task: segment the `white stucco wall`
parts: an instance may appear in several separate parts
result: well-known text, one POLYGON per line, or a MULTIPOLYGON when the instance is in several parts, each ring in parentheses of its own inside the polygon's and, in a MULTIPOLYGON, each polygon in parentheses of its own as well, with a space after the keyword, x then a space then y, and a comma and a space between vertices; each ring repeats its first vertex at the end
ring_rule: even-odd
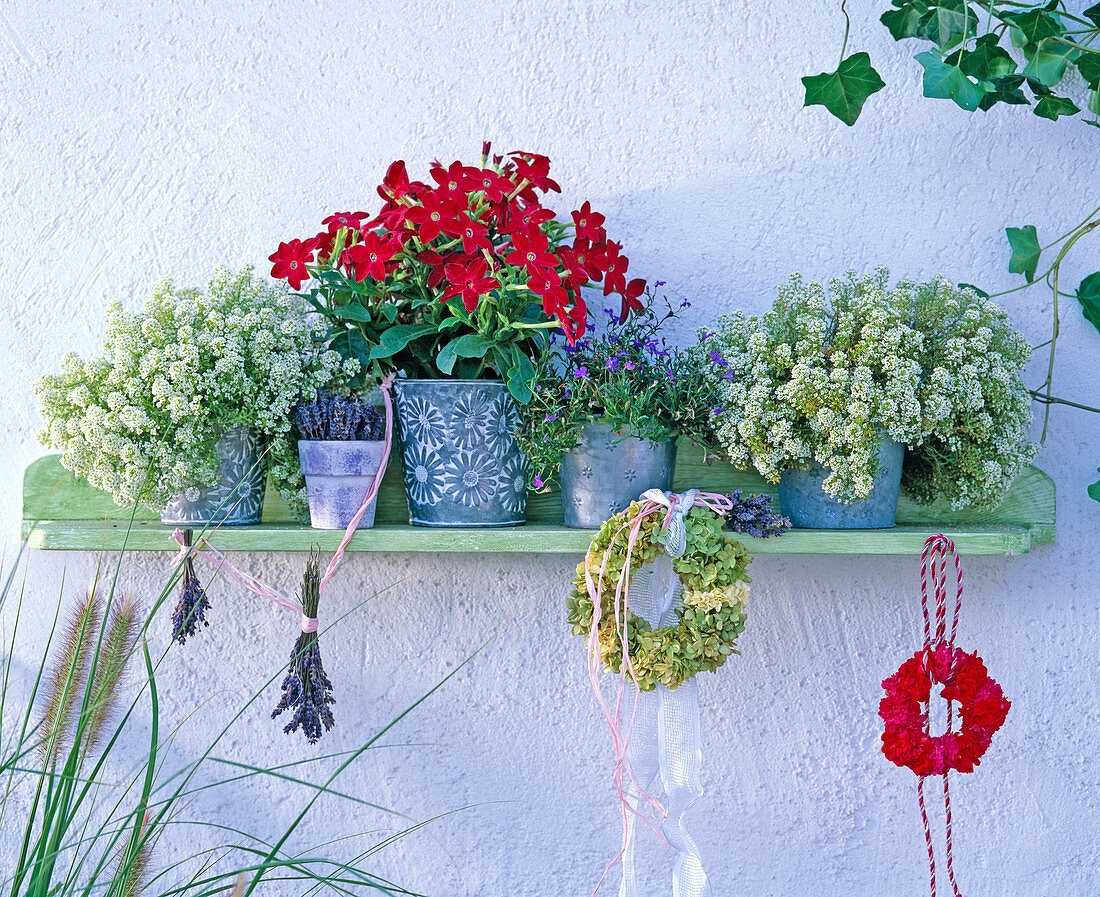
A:
MULTIPOLYGON (((800 76, 834 66, 844 23, 830 0, 752 2, 467 2, 100 4, 12 0, 0 7, 0 264, 5 286, 0 362, 6 424, 0 430, 0 524, 14 547, 23 466, 41 453, 31 382, 69 351, 96 352, 108 300, 138 304, 161 273, 199 284, 215 263, 262 265, 279 240, 309 233, 330 210, 375 205, 373 186, 394 157, 421 173, 432 159, 475 158, 482 141, 549 154, 568 205, 589 198, 627 249, 633 274, 667 281, 670 295, 691 299, 683 336, 725 310, 762 307, 792 270, 816 277, 885 262, 899 277, 937 274, 998 288, 1009 287, 1003 226, 1033 223, 1049 239, 1096 205, 1096 136, 1078 123, 1053 124, 1016 109, 975 116, 919 97, 919 68, 875 21, 877 3, 853 3, 853 49, 867 48, 888 83, 852 130, 801 102, 800 76)), ((344 776, 342 790, 419 818, 479 803, 384 852, 369 867, 428 895, 587 895, 618 841, 608 742, 583 673, 581 644, 567 633, 562 602, 576 557, 352 556, 326 598, 326 614, 344 613, 375 588, 412 574, 324 636, 325 663, 338 687, 338 726, 320 745, 329 752, 357 745, 501 626, 498 637, 448 685, 385 738, 393 747, 372 751, 344 776)), ((878 754, 878 683, 918 646, 917 558, 759 556, 744 654, 701 682, 706 792, 690 818, 718 896, 921 894, 927 873, 912 776, 878 754)), ((965 559, 967 593, 958 643, 981 652, 1014 707, 977 774, 955 778, 957 870, 965 893, 1088 895, 1100 891, 1097 724, 1100 576, 1094 541, 1100 507, 1084 495, 1100 461, 1100 419, 1060 409, 1039 463, 1059 485, 1058 543, 1020 558, 965 559)), ((166 719, 176 722, 214 691, 203 727, 272 674, 291 648, 293 623, 237 586, 213 587, 215 626, 169 658, 161 686, 166 719)), ((1100 336, 1066 302, 1056 386, 1067 397, 1095 405, 1100 336)), ((96 563, 89 555, 36 552, 26 562, 32 633, 42 632, 65 575, 71 597, 96 563)), ((270 785, 232 791, 214 807, 225 822, 270 833, 297 812, 301 797, 270 785)), ((249 763, 310 755, 265 717, 278 698, 274 686, 235 730, 227 754, 249 763)), ((1034 343, 1047 339, 1048 296, 1033 290, 1005 302, 1034 343)), ((158 592, 168 555, 126 557, 120 581, 140 595, 158 592)), ((299 578, 304 556, 257 554, 243 559, 252 571, 290 591, 299 578)), ((365 831, 392 825, 376 813, 331 806, 334 831, 365 831)), ((1098 266, 1096 237, 1067 264, 1070 285, 1098 266)))

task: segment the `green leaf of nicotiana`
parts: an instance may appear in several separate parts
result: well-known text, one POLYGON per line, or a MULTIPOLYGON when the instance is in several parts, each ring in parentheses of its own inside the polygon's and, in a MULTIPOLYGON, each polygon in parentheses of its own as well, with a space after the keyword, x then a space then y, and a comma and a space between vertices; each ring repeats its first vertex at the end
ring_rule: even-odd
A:
POLYGON ((1100 333, 1100 272, 1095 272, 1084 279, 1079 286, 1076 296, 1081 305, 1084 316, 1100 333))
POLYGON ((984 95, 979 105, 980 110, 987 111, 998 103, 1022 105, 1030 105, 1030 102, 1020 88, 1025 80, 1024 75, 1014 74, 1000 77, 994 79, 989 83, 993 89, 984 95))
POLYGON ((482 358, 488 350, 492 348, 495 343, 492 339, 476 334, 464 334, 446 344, 436 357, 436 364, 442 373, 450 375, 458 358, 482 358))
POLYGON ((1027 44, 1035 45, 1047 37, 1061 36, 1064 32, 1064 28, 1057 16, 1053 15, 1044 8, 1038 8, 1023 12, 1003 14, 1002 19, 1009 23, 1015 28, 1019 30, 1027 44))
POLYGON ((978 16, 963 0, 937 0, 919 20, 917 36, 930 40, 943 50, 955 46, 962 38, 972 36, 976 31, 978 16))
POLYGON ((804 106, 821 105, 850 127, 857 120, 867 98, 886 85, 870 63, 869 55, 863 51, 848 57, 841 62, 836 72, 807 76, 801 79, 806 91, 804 106))
MULTIPOLYGON (((1094 500, 1100 502, 1100 480, 1087 487, 1087 495, 1094 500)), ((1098 468, 1098 472, 1100 472, 1100 468, 1098 468)))
POLYGON ((371 313, 361 304, 356 300, 340 307, 336 315, 340 319, 350 320, 360 322, 371 322, 373 319, 371 313))
POLYGON ((895 0, 894 6, 899 8, 889 10, 880 17, 881 23, 886 26, 896 41, 917 36, 918 32, 918 25, 921 18, 928 10, 928 4, 922 0, 911 0, 907 2, 900 0, 895 0))
POLYGON ((969 79, 959 67, 946 64, 935 51, 927 51, 916 55, 915 59, 924 67, 923 85, 925 97, 950 99, 966 111, 973 111, 977 109, 987 92, 986 88, 969 79))
POLYGON ((1091 20, 1100 29, 1100 2, 1083 11, 1082 15, 1091 20))
POLYGON ((379 343, 370 353, 370 360, 388 359, 403 349, 413 340, 419 337, 436 331, 436 325, 428 323, 429 324, 405 324, 392 326, 382 331, 379 337, 379 343))
POLYGON ((533 363, 522 351, 517 344, 513 343, 511 347, 512 364, 505 378, 507 386, 514 399, 521 405, 527 405, 533 396, 533 387, 537 372, 533 363))
POLYGON ((1032 281, 1041 255, 1041 248, 1038 240, 1035 226, 1029 224, 1023 228, 1006 228, 1006 234, 1012 250, 1012 254, 1009 264, 1009 272, 1023 274, 1030 283, 1032 281))
POLYGON ((1028 54, 1029 61, 1023 73, 1027 78, 1037 80, 1046 86, 1051 87, 1059 83, 1064 75, 1068 64, 1072 57, 1077 51, 1071 47, 1051 41, 1046 41, 1035 48, 1034 52, 1028 54))
POLYGON ((1082 77, 1093 91, 1100 89, 1100 52, 1087 52, 1080 55, 1075 64, 1082 77))
POLYGON ((959 50, 949 56, 945 61, 952 65, 956 65, 968 76, 980 81, 992 81, 997 78, 1014 74, 1017 68, 1017 63, 1005 49, 999 46, 999 36, 993 32, 978 37, 974 49, 970 51, 959 50))
POLYGON ((1040 98, 1034 110, 1034 114, 1054 121, 1065 115, 1073 115, 1081 111, 1070 99, 1054 96, 1040 98))

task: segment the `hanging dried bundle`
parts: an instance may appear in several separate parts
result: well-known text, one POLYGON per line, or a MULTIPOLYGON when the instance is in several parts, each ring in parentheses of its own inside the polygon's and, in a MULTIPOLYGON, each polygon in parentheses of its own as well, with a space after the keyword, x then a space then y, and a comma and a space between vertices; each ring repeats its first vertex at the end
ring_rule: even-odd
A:
MULTIPOLYGON (((210 608, 210 604, 194 570, 192 557, 188 557, 185 561, 181 595, 173 614, 173 640, 185 645, 187 637, 196 635, 198 623, 205 627, 209 625, 204 613, 210 608)), ((183 532, 184 546, 191 547, 193 531, 188 529, 183 532)))
POLYGON ((783 516, 775 510, 772 496, 765 494, 751 494, 742 498, 742 490, 736 489, 727 494, 733 506, 725 515, 728 528, 736 532, 758 538, 783 535, 791 526, 789 518, 783 516))
POLYGON ((331 693, 332 685, 323 668, 316 629, 319 598, 320 576, 318 563, 312 552, 303 578, 302 597, 303 620, 302 629, 292 654, 287 674, 282 684, 283 693, 280 702, 271 715, 273 719, 289 708, 293 708, 293 716, 284 729, 285 734, 295 731, 300 727, 310 744, 316 743, 323 733, 333 727, 334 719, 329 705, 336 703, 331 693))

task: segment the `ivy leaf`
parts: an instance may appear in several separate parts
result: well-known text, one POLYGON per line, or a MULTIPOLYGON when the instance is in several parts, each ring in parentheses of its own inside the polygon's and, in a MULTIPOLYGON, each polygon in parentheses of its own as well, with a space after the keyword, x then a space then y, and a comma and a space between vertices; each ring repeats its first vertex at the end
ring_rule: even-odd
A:
POLYGON ((919 30, 918 25, 922 16, 928 9, 928 4, 922 0, 911 0, 907 2, 900 0, 894 0, 894 6, 901 8, 889 10, 880 17, 880 22, 887 27, 894 39, 898 41, 917 36, 919 30))
POLYGON ((942 49, 955 45, 962 38, 976 34, 977 16, 964 0, 937 0, 919 20, 918 29, 918 36, 933 42, 942 49))
POLYGON ((866 99, 886 85, 870 63, 870 57, 865 51, 851 55, 843 60, 835 72, 803 77, 802 81, 806 92, 804 106, 821 105, 850 127, 858 118, 866 99))
POLYGON ((1023 73, 1028 77, 1036 80, 1049 87, 1057 85, 1064 75, 1071 55, 1075 52, 1075 48, 1048 41, 1039 45, 1029 56, 1029 62, 1023 73))
MULTIPOLYGON (((1094 500, 1100 502, 1100 481, 1095 482, 1087 487, 1087 495, 1094 500)), ((1098 468, 1098 472, 1100 472, 1100 468, 1098 468)))
POLYGON ((1038 8, 1018 13, 1005 13, 1002 18, 1020 31, 1027 44, 1036 45, 1046 38, 1063 35, 1064 30, 1059 20, 1044 8, 1038 8))
POLYGON ((1082 307, 1084 317, 1091 322, 1100 333, 1100 271, 1092 273, 1082 281, 1078 288, 1076 296, 1082 307))
POLYGON ((950 99, 966 111, 973 111, 978 108, 987 91, 984 87, 969 79, 959 67, 946 64, 935 51, 926 51, 914 56, 924 69, 923 84, 925 97, 950 99))
POLYGON ((1100 27, 1100 3, 1096 4, 1083 11, 1082 15, 1083 15, 1092 21, 1098 27, 1100 27))
POLYGON ((1006 228, 1006 234, 1012 250, 1012 254, 1009 265, 1009 272, 1024 274, 1028 282, 1032 282, 1041 254, 1041 248, 1038 241, 1036 229, 1034 225, 1028 225, 1023 228, 1006 228))
POLYGON ((974 50, 968 52, 958 51, 946 60, 951 64, 959 66, 963 73, 980 81, 988 81, 1015 73, 1017 66, 1016 62, 1006 50, 999 46, 999 36, 994 33, 989 33, 978 38, 974 50))
POLYGON ((1076 61, 1076 66, 1083 79, 1087 82, 1088 86, 1093 90, 1100 89, 1100 53, 1094 52, 1085 52, 1076 61))
POLYGON ((1052 95, 1040 99, 1034 110, 1035 115, 1055 121, 1062 115, 1072 115, 1077 113, 1081 110, 1069 99, 1052 95))
POLYGON ((972 291, 977 295, 983 298, 990 298, 990 294, 975 285, 967 283, 959 283, 958 285, 959 289, 968 289, 972 291))
POLYGON ((1023 75, 1015 74, 995 78, 990 82, 993 90, 987 93, 981 100, 980 107, 983 111, 987 111, 993 106, 1000 103, 1019 105, 1031 105, 1029 101, 1020 88, 1025 79, 1023 75))

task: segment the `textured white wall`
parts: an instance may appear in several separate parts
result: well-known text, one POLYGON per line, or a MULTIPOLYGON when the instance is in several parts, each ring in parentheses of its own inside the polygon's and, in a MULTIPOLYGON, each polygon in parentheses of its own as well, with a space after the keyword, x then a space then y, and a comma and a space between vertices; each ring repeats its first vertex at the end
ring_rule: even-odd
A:
MULTIPOLYGON (((329 210, 374 205, 373 186, 394 157, 422 173, 431 159, 475 158, 482 140, 548 153, 566 193, 560 209, 589 197, 627 248, 633 273, 667 281, 671 295, 693 300, 682 334, 731 308, 761 308, 790 271, 818 277, 884 262, 900 277, 949 273, 954 279, 1009 287, 1002 227, 1034 222, 1043 236, 1062 232, 1095 202, 1096 137, 1077 123, 1052 124, 1019 110, 972 115, 919 97, 919 68, 874 20, 879 3, 853 3, 854 49, 866 48, 889 83, 850 130, 819 109, 802 110, 799 76, 835 65, 843 23, 832 0, 717 2, 468 2, 97 4, 12 0, 0 7, 0 266, 6 283, 0 362, 7 420, 0 434, 2 526, 15 533, 22 467, 40 453, 31 381, 69 351, 96 352, 109 299, 138 304, 162 272, 196 284, 218 263, 262 265, 279 240, 308 233, 329 210)), ((575 559, 536 556, 352 557, 326 601, 328 615, 345 612, 376 587, 414 571, 414 579, 374 599, 323 639, 327 664, 339 690, 339 725, 321 747, 346 750, 441 676, 505 622, 500 635, 456 679, 386 738, 399 746, 371 752, 344 779, 344 790, 417 816, 482 803, 385 852, 375 868, 430 895, 586 894, 615 847, 617 821, 608 780, 610 749, 582 671, 581 645, 566 632, 562 601, 575 559)), ((889 766, 877 751, 879 681, 918 645, 917 559, 760 557, 744 655, 702 682, 706 794, 690 818, 718 894, 920 894, 927 875, 912 775, 889 766)), ((1061 410, 1039 462, 1060 487, 1058 543, 1021 558, 969 558, 960 645, 979 650, 1015 705, 977 774, 956 779, 957 860, 963 889, 986 894, 1095 894, 1100 887, 1097 734, 1100 565, 1094 556, 1098 506, 1083 493, 1100 459, 1100 420, 1061 410)), ((213 587, 215 626, 171 658, 161 685, 167 718, 177 721, 209 692, 231 702, 268 677, 291 647, 293 623, 234 586, 213 587)), ((1057 389, 1092 405, 1100 339, 1070 302, 1064 313, 1057 389)), ((242 761, 309 755, 265 718, 278 696, 273 687, 235 731, 230 753, 242 761)), ((36 552, 28 561, 29 595, 45 625, 65 570, 70 593, 91 574, 93 557, 36 552)), ((301 799, 267 785, 218 804, 227 821, 269 832, 294 814, 301 799)), ((1007 298, 1013 316, 1035 343, 1047 338, 1048 298, 1034 291, 1007 298)), ((140 595, 157 592, 167 556, 126 557, 121 580, 140 595)), ((252 571, 291 590, 304 557, 257 554, 244 559, 252 571)), ((1068 264, 1069 284, 1098 265, 1095 239, 1068 264)), ((390 825, 367 810, 346 822, 357 831, 390 825)))

